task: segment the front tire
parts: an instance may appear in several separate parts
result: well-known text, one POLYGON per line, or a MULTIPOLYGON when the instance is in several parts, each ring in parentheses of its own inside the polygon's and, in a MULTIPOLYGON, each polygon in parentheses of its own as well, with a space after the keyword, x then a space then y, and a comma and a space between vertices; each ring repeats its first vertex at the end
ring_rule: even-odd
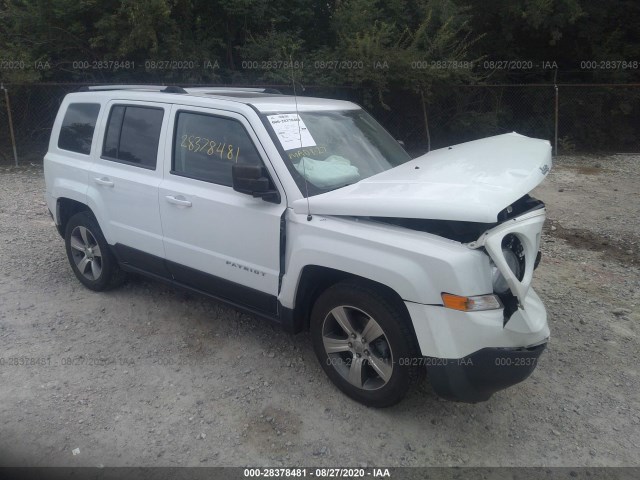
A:
POLYGON ((121 284, 124 279, 124 273, 120 268, 93 215, 88 212, 79 212, 71 217, 67 223, 65 230, 65 246, 68 259, 74 273, 80 282, 88 288, 95 291, 101 291, 113 288, 121 284))
POLYGON ((398 403, 406 394, 410 387, 419 377, 418 363, 419 350, 405 310, 385 292, 348 279, 329 288, 316 300, 311 316, 311 333, 314 350, 325 372, 335 385, 348 396, 368 406, 385 407, 398 403))

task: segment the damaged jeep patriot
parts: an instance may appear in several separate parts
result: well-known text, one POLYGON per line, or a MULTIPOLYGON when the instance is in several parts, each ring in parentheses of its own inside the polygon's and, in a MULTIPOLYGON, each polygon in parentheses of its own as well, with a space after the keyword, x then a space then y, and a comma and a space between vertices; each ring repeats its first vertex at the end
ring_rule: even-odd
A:
POLYGON ((69 262, 80 283, 97 292, 118 286, 129 271, 200 292, 277 323, 288 332, 310 331, 313 348, 322 368, 338 389, 363 404, 380 407, 396 404, 425 371, 435 392, 444 398, 468 402, 485 401, 495 392, 525 380, 531 373, 550 336, 544 305, 530 284, 540 257, 539 248, 545 205, 527 194, 543 180, 551 168, 550 142, 510 133, 443 148, 412 159, 389 133, 358 105, 344 101, 283 95, 263 89, 121 86, 95 87, 65 96, 57 115, 44 165, 47 204, 65 244, 69 262))

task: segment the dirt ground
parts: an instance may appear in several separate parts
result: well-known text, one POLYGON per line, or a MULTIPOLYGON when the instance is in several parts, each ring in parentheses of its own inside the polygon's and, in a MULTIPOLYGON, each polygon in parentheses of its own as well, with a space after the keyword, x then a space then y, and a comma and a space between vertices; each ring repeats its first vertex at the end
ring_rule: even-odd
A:
POLYGON ((548 308, 552 339, 531 378, 479 405, 460 404, 439 400, 425 380, 397 407, 379 410, 367 408, 346 398, 329 383, 314 357, 308 334, 291 336, 274 329, 271 325, 214 301, 136 277, 119 290, 98 294, 85 289, 74 277, 43 200, 44 184, 41 164, 18 169, 0 166, 0 465, 67 466, 250 466, 640 466, 640 220, 640 156, 618 155, 604 157, 559 157, 547 181, 533 193, 547 203, 548 218, 542 243, 543 257, 533 283, 548 308))

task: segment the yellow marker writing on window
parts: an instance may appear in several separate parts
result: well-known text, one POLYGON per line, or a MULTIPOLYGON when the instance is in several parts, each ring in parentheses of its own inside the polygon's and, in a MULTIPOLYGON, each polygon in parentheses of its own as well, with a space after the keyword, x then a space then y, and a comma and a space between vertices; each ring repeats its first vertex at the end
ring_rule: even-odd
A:
POLYGON ((181 136, 180 147, 196 153, 202 153, 211 156, 218 155, 221 159, 225 159, 237 163, 240 151, 240 147, 235 147, 231 144, 221 143, 215 140, 193 135, 185 134, 181 136))

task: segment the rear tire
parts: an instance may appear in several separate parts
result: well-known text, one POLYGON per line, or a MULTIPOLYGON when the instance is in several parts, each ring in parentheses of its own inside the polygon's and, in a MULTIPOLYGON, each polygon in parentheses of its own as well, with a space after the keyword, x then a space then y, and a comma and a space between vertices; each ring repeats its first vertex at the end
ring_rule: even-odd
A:
POLYGON ((88 212, 79 212, 71 217, 67 223, 65 230, 65 245, 68 259, 74 273, 80 282, 88 288, 95 291, 104 291, 120 285, 125 280, 125 275, 118 265, 117 261, 104 237, 94 216, 88 212))
POLYGON ((314 351, 324 371, 336 386, 347 395, 355 400, 368 406, 385 407, 396 404, 405 396, 411 385, 419 379, 419 350, 405 310, 384 291, 353 280, 346 280, 333 285, 320 295, 313 307, 310 327, 314 351))

